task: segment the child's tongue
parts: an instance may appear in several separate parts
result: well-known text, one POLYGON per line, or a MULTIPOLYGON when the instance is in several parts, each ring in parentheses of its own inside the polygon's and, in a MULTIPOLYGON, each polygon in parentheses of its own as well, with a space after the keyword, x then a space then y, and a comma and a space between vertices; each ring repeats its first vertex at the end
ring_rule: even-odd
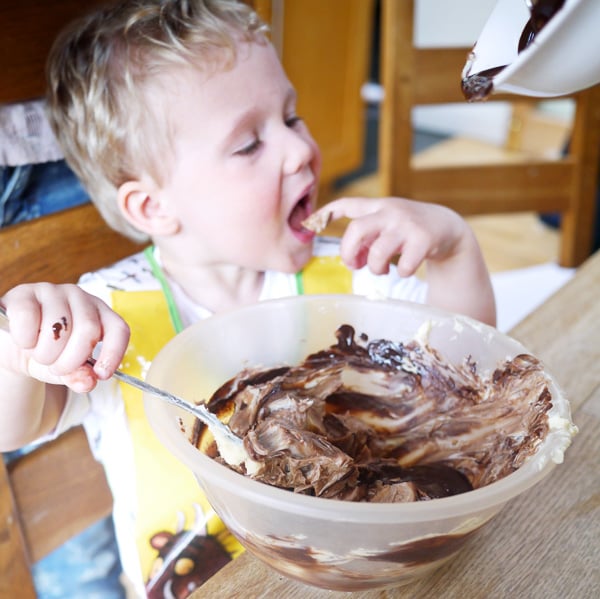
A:
POLYGON ((289 225, 293 231, 303 231, 305 230, 302 223, 308 216, 308 211, 307 211, 305 202, 298 202, 294 208, 288 220, 289 225))

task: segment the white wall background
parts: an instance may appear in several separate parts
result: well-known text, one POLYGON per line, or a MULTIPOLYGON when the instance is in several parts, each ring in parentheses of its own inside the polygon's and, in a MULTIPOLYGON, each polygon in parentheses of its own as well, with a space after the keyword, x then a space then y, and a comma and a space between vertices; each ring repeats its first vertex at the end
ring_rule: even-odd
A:
POLYGON ((496 3, 496 0, 417 0, 415 11, 415 42, 418 47, 451 47, 470 46, 474 45, 482 28, 496 3))

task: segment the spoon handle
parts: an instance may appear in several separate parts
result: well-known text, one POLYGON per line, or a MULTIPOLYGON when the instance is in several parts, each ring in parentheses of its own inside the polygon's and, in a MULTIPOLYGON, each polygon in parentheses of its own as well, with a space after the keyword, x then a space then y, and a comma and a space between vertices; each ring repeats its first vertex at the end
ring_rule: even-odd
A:
MULTIPOLYGON (((195 416, 206 425, 207 425, 213 434, 216 432, 225 437, 231 442, 241 446, 243 441, 233 433, 229 427, 219 420, 217 416, 208 410, 204 404, 194 404, 168 392, 152 385, 143 380, 125 373, 117 369, 113 374, 114 377, 124 382, 145 392, 156 396, 190 413, 195 416)), ((89 364, 94 364, 94 360, 88 360, 89 364)))

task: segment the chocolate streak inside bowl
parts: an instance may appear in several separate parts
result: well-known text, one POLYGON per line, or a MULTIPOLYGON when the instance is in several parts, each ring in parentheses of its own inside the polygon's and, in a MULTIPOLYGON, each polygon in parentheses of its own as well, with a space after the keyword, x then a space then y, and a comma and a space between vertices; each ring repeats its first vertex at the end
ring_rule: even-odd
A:
POLYGON ((467 532, 456 534, 437 535, 409 542, 385 551, 368 553, 342 557, 325 554, 305 545, 299 539, 270 536, 266 538, 259 538, 248 532, 244 535, 243 544, 272 567, 288 576, 323 588, 341 591, 354 591, 373 588, 373 568, 384 566, 390 580, 381 579, 377 586, 398 585, 414 580, 414 572, 418 570, 422 574, 433 567, 437 567, 454 555, 480 529, 476 527, 467 532), (359 565, 362 557, 366 563, 361 567, 359 565))
MULTIPOLYGON (((259 467, 253 472, 240 471, 264 483, 308 495, 352 501, 383 502, 409 502, 449 496, 485 486, 515 471, 536 449, 549 432, 547 413, 553 405, 547 378, 538 359, 525 353, 499 364, 491 374, 479 373, 475 358, 469 355, 462 364, 452 365, 427 344, 414 340, 405 343, 357 338, 352 327, 344 324, 336 331, 337 344, 308 356, 301 365, 264 369, 246 369, 218 389, 208 403, 209 409, 228 419, 232 431, 244 439, 245 448, 259 467)), ((193 442, 212 458, 221 459, 208 431, 197 422, 193 442)))

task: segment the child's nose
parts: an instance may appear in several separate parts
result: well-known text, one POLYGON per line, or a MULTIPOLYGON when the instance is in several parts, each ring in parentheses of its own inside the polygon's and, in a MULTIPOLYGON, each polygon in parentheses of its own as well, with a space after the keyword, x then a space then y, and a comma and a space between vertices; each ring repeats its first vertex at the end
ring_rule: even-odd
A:
POLYGON ((302 168, 311 163, 314 158, 314 143, 309 139, 295 131, 288 129, 288 133, 286 136, 286 150, 284 161, 284 172, 286 175, 293 174, 303 169, 302 168))

